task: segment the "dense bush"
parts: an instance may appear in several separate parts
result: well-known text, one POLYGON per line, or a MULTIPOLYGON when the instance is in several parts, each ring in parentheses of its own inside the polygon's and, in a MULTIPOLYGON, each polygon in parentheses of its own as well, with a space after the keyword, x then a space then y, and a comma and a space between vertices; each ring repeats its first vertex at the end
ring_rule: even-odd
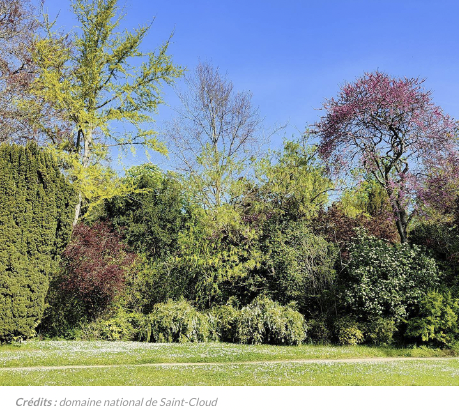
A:
POLYGON ((373 318, 366 326, 365 332, 367 341, 373 344, 378 345, 388 345, 392 344, 394 339, 394 335, 397 331, 397 327, 393 318, 373 318))
POLYGON ((255 344, 259 344, 298 345, 306 338, 306 328, 305 321, 302 315, 291 307, 287 306, 283 306, 276 302, 264 297, 259 297, 249 305, 242 308, 237 323, 237 339, 240 343, 255 344))
POLYGON ((459 316, 459 299, 453 298, 449 292, 441 293, 437 291, 431 291, 420 300, 419 309, 416 316, 409 320, 406 335, 409 337, 414 337, 418 340, 443 347, 445 346, 450 347, 458 340, 459 336, 458 318, 459 316))
POLYGON ((126 341, 147 341, 150 337, 150 325, 148 321, 148 317, 139 313, 127 313, 120 311, 117 315, 111 318, 107 319, 100 318, 90 323, 84 325, 76 332, 77 338, 85 340, 100 340, 117 341, 121 340, 126 341))
POLYGON ((393 245, 360 232, 357 238, 350 248, 350 260, 346 267, 347 275, 342 277, 344 303, 351 312, 361 319, 366 320, 372 317, 382 317, 393 318, 397 324, 403 319, 408 318, 428 290, 436 286, 439 282, 439 273, 435 260, 427 256, 421 248, 415 245, 403 244, 393 245))
POLYGON ((199 312, 186 300, 183 299, 179 301, 170 300, 165 303, 161 303, 154 306, 153 310, 149 316, 149 320, 151 327, 151 334, 150 341, 155 342, 204 342, 209 339, 210 331, 210 326, 208 317, 204 314, 199 312))
POLYGON ((349 316, 339 318, 339 319, 335 321, 334 326, 334 330, 337 342, 341 345, 355 345, 360 344, 364 342, 364 335, 362 329, 362 325, 358 323, 356 319, 349 316))
POLYGON ((313 234, 306 221, 296 222, 289 221, 269 228, 265 234, 268 238, 262 247, 264 260, 258 272, 262 277, 271 298, 283 304, 287 304, 291 302, 296 302, 302 312, 315 309, 318 303, 318 297, 322 291, 328 287, 335 278, 334 264, 338 255, 337 248, 320 236, 313 234))
POLYGON ((224 305, 220 306, 217 306, 211 309, 208 313, 209 321, 211 328, 212 339, 224 342, 236 342, 238 339, 238 334, 237 329, 240 311, 230 305, 224 305))
POLYGON ((77 297, 83 304, 89 318, 95 318, 107 308, 121 292, 124 286, 126 273, 135 261, 135 255, 126 251, 119 235, 114 233, 108 223, 98 222, 91 226, 79 224, 75 227, 71 241, 63 253, 63 266, 65 274, 61 283, 62 290, 77 297))
POLYGON ((307 321, 307 335, 308 341, 313 343, 324 344, 330 343, 332 338, 332 333, 325 317, 316 317, 318 318, 313 318, 307 321))
POLYGON ((25 147, 3 144, 0 148, 0 342, 9 341, 16 337, 23 338, 30 337, 41 320, 45 305, 45 298, 50 280, 57 271, 60 252, 68 241, 71 231, 71 223, 76 197, 71 187, 60 172, 53 157, 32 143, 25 147))

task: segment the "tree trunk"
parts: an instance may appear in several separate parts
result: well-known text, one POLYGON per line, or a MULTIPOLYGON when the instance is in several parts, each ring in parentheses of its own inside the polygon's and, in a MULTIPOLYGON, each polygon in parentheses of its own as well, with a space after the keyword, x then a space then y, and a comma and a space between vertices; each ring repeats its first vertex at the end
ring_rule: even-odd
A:
MULTIPOLYGON (((92 141, 92 129, 88 129, 86 132, 82 132, 83 137, 84 141, 84 145, 82 161, 83 168, 87 168, 89 164, 90 154, 90 148, 92 141)), ((77 223, 81 213, 81 209, 83 197, 81 189, 78 194, 78 201, 75 208, 75 214, 73 224, 74 227, 77 223)))

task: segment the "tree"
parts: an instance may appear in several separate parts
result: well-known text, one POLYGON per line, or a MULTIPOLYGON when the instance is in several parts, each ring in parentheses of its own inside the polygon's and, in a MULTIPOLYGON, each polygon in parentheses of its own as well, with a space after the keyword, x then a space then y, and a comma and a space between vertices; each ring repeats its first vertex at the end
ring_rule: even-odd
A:
MULTIPOLYGON (((68 171, 76 179, 75 184, 80 192, 75 212, 74 225, 78 220, 87 186, 78 182, 93 178, 96 184, 103 169, 100 165, 102 160, 106 158, 110 147, 133 147, 138 144, 148 148, 164 152, 164 148, 156 141, 155 132, 151 129, 152 115, 161 101, 159 86, 163 83, 169 84, 183 72, 179 67, 174 66, 168 53, 169 40, 156 52, 142 53, 139 48, 151 26, 146 24, 133 32, 117 33, 121 18, 118 14, 117 0, 74 0, 72 6, 81 30, 73 35, 71 46, 61 47, 63 43, 62 37, 52 32, 52 24, 47 24, 47 35, 36 41, 33 58, 39 69, 39 75, 33 84, 32 93, 50 104, 64 116, 73 126, 72 132, 66 138, 56 139, 50 135, 50 141, 60 152, 64 152, 68 171), (124 130, 119 129, 121 124, 128 125, 124 130)), ((36 126, 43 129, 45 125, 37 121, 36 126)))
MULTIPOLYGON (((252 196, 253 202, 266 204, 268 209, 273 213, 277 213, 279 218, 295 220, 312 218, 328 202, 328 192, 333 190, 333 184, 327 176, 324 164, 320 162, 317 153, 317 147, 308 145, 308 138, 303 138, 298 140, 284 141, 283 149, 279 151, 273 151, 257 162, 255 166, 256 186, 256 194, 254 198, 250 189, 246 192, 245 205, 249 205, 248 199, 252 196)), ((259 204, 251 204, 252 206, 259 207, 259 204)))
POLYGON ((24 146, 0 144, 0 323, 0 341, 9 341, 16 337, 29 337, 33 335, 35 328, 42 318, 49 281, 57 273, 60 254, 70 238, 73 206, 76 201, 76 194, 60 172, 52 155, 39 149, 35 143, 24 146))
POLYGON ((179 233, 184 229, 188 217, 187 212, 188 202, 185 196, 183 187, 174 175, 170 173, 164 174, 156 166, 144 165, 132 167, 127 171, 126 182, 133 185, 136 192, 126 195, 114 197, 104 202, 103 217, 108 219, 122 233, 125 240, 134 251, 144 253, 150 258, 158 258, 165 255, 172 254, 177 250, 179 233))
POLYGON ((390 200, 393 215, 401 241, 407 241, 407 227, 415 213, 414 200, 426 181, 426 176, 433 165, 440 166, 451 156, 457 156, 454 134, 454 122, 432 103, 430 92, 422 89, 423 80, 390 78, 387 74, 377 72, 364 75, 354 83, 345 85, 342 89, 337 99, 330 99, 323 106, 327 112, 316 125, 316 132, 320 138, 320 153, 327 162, 331 171, 345 172, 354 167, 361 167, 368 173, 385 189, 390 200))
POLYGON ((235 92, 233 84, 219 73, 219 69, 202 63, 197 66, 194 76, 185 77, 188 91, 179 95, 182 105, 177 111, 177 117, 165 131, 165 135, 170 142, 170 149, 178 161, 178 168, 188 173, 191 184, 199 198, 206 208, 217 207, 235 198, 235 183, 261 142, 259 134, 261 121, 258 116, 257 111, 251 104, 251 92, 235 92))
POLYGON ((76 297, 82 304, 87 317, 94 318, 108 308, 123 289, 127 270, 132 267, 136 257, 133 253, 126 252, 125 246, 121 241, 121 237, 112 230, 107 222, 99 222, 90 227, 84 224, 78 224, 74 229, 72 239, 64 251, 62 264, 66 274, 61 279, 61 288, 66 298, 76 297))

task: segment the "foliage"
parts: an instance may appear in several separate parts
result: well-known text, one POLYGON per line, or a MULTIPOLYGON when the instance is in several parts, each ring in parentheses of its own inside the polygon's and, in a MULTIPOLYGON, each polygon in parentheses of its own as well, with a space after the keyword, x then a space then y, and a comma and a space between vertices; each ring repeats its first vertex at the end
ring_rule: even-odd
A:
POLYGON ((360 344, 364 342, 364 335, 362 331, 361 326, 356 319, 349 316, 345 316, 335 321, 334 326, 334 331, 336 336, 337 342, 341 345, 355 345, 360 344))
POLYGON ((344 279, 344 302, 348 309, 360 318, 379 317, 393 318, 397 324, 408 317, 427 291, 437 285, 439 281, 439 272, 434 260, 426 255, 421 248, 415 245, 401 244, 393 246, 386 242, 359 232, 356 241, 350 246, 350 258, 346 267, 348 276, 344 279))
POLYGON ((168 272, 172 288, 172 297, 183 295, 191 300, 195 300, 200 308, 209 308, 217 304, 224 304, 235 293, 234 284, 242 278, 246 277, 250 271, 260 266, 262 258, 257 239, 257 232, 248 224, 243 221, 239 213, 232 206, 226 205, 208 212, 198 209, 193 210, 191 217, 187 224, 187 229, 179 233, 179 250, 176 256, 166 260, 164 266, 168 272))
POLYGON ((443 273, 442 284, 450 288, 453 292, 457 292, 459 288, 458 266, 459 256, 459 238, 457 220, 457 215, 454 220, 450 222, 440 221, 421 221, 417 223, 409 233, 410 241, 415 244, 426 247, 434 257, 443 273))
POLYGON ((177 250, 179 233, 184 229, 188 217, 187 213, 188 203, 182 186, 173 174, 163 174, 156 166, 144 165, 130 168, 127 172, 125 183, 135 189, 128 195, 114 197, 105 201, 104 206, 103 217, 108 219, 122 233, 125 240, 133 251, 146 254, 150 258, 157 258, 168 254, 172 254, 177 250))
POLYGON ((147 316, 137 313, 127 313, 123 311, 119 311, 114 317, 107 319, 101 318, 97 319, 93 322, 85 324, 77 331, 77 338, 84 340, 100 340, 117 341, 121 340, 126 341, 148 341, 150 337, 149 330, 149 325, 147 316))
POLYGON ((25 147, 4 144, 0 146, 0 312, 0 341, 8 341, 18 337, 26 338, 32 336, 41 319, 45 305, 44 301, 50 280, 55 275, 58 268, 59 256, 69 239, 71 230, 71 209, 76 198, 74 192, 61 173, 51 155, 45 151, 41 150, 34 144, 29 144, 25 147))
POLYGON ((312 318, 307 321, 307 329, 308 329, 307 333, 308 341, 319 344, 327 344, 331 342, 332 336, 331 328, 325 317, 318 317, 316 318, 312 318))
POLYGON ((64 292, 77 298, 84 307, 87 317, 94 318, 99 315, 111 305, 124 288, 126 273, 132 266, 135 260, 135 254, 126 252, 125 246, 121 241, 120 236, 113 231, 107 222, 99 222, 90 227, 79 223, 74 229, 72 240, 63 253, 63 265, 65 273, 62 278, 61 287, 64 292))
POLYGON ((257 192, 251 192, 257 196, 253 200, 257 202, 261 201, 267 206, 269 211, 276 214, 279 218, 297 220, 304 218, 309 219, 316 215, 318 211, 328 200, 328 192, 334 187, 326 175, 324 166, 319 160, 316 147, 309 145, 307 135, 300 139, 291 141, 285 140, 282 150, 270 153, 255 164, 255 171, 257 192))
MULTIPOLYGON (((330 99, 323 105, 327 113, 316 126, 316 131, 320 138, 320 153, 334 171, 339 172, 361 167, 375 179, 385 190, 390 200, 394 219, 401 241, 405 242, 407 238, 407 228, 413 214, 408 211, 413 204, 413 191, 421 192, 430 167, 440 168, 451 158, 457 158, 454 135, 454 123, 450 118, 442 113, 441 109, 432 103, 430 93, 422 89, 422 79, 396 79, 380 72, 366 74, 354 83, 345 85, 342 89, 337 99, 330 99)), ((418 195, 418 200, 422 200, 423 195, 418 195)))
POLYGON ((281 303, 285 304, 295 301, 302 311, 317 307, 320 302, 319 298, 322 291, 328 288, 335 278, 334 264, 337 257, 337 249, 322 237, 314 234, 304 221, 297 222, 286 222, 279 225, 274 225, 264 232, 267 238, 261 249, 264 255, 264 261, 258 272, 262 277, 270 296, 281 303))
POLYGON ((150 341, 155 342, 178 342, 182 343, 187 342, 204 342, 208 340, 210 329, 208 318, 205 314, 199 312, 185 300, 181 299, 180 301, 169 300, 165 303, 161 303, 154 306, 153 310, 149 317, 151 328, 151 336, 150 341))
POLYGON ((240 311, 231 305, 214 306, 208 313, 209 321, 211 325, 211 328, 214 334, 212 338, 214 340, 218 340, 224 342, 231 342, 233 343, 237 341, 237 326, 240 314, 240 311))
MULTIPOLYGON (((169 42, 165 43, 157 52, 142 53, 141 44, 152 25, 146 25, 131 32, 117 33, 121 21, 116 0, 72 0, 72 7, 80 28, 73 36, 71 45, 61 48, 62 37, 52 32, 52 24, 46 23, 46 35, 35 42, 33 57, 39 72, 31 90, 32 94, 42 99, 64 115, 65 119, 73 125, 73 130, 59 140, 50 138, 52 144, 62 153, 68 153, 66 160, 69 165, 68 172, 74 177, 81 194, 75 216, 75 224, 78 220, 82 200, 86 195, 86 186, 92 185, 78 177, 82 172, 87 178, 90 173, 83 173, 84 169, 93 166, 97 167, 107 155, 109 146, 116 146, 122 149, 140 144, 145 147, 164 152, 164 148, 156 141, 155 132, 151 129, 152 115, 161 101, 159 85, 163 83, 169 84, 182 73, 181 69, 173 65, 170 57, 167 53, 169 42), (123 130, 121 124, 128 124, 123 130), (77 162, 80 166, 74 169, 77 162)), ((38 116, 36 126, 39 130, 45 127, 38 116)))
POLYGON ((37 75, 37 65, 33 62, 32 54, 36 35, 40 29, 40 24, 36 16, 32 0, 0 0, 0 48, 2 52, 0 58, 0 142, 24 144, 28 141, 43 142, 43 137, 33 125, 34 118, 40 117, 43 123, 48 126, 52 123, 54 127, 53 131, 56 135, 68 126, 63 124, 58 113, 40 99, 34 98, 29 92, 30 87, 37 75), (17 102, 21 100, 28 102, 21 107, 17 102))
POLYGON ((377 318, 372 318, 366 325, 366 339, 371 343, 377 345, 383 346, 392 344, 395 332, 397 331, 397 327, 393 318, 385 318, 379 317, 377 318))
POLYGON ((458 340, 459 334, 458 322, 459 308, 459 299, 453 298, 450 292, 441 293, 437 291, 430 291, 420 300, 418 314, 408 321, 408 326, 406 336, 414 337, 423 342, 429 342, 442 347, 451 347, 458 340))
POLYGON ((265 297, 259 297, 250 304, 242 308, 240 314, 237 324, 237 338, 240 343, 261 344, 261 343, 274 344, 298 345, 306 338, 306 327, 304 317, 298 312, 290 306, 284 306, 265 297))
POLYGON ((378 213, 372 216, 363 214, 359 214, 354 217, 347 215, 343 205, 339 202, 335 202, 326 210, 322 210, 314 220, 312 225, 315 233, 322 236, 328 241, 338 246, 340 250, 342 260, 345 261, 349 258, 349 248, 353 240, 357 235, 356 230, 363 228, 371 235, 377 238, 386 240, 393 243, 398 242, 398 235, 392 223, 390 223, 384 214, 378 213))

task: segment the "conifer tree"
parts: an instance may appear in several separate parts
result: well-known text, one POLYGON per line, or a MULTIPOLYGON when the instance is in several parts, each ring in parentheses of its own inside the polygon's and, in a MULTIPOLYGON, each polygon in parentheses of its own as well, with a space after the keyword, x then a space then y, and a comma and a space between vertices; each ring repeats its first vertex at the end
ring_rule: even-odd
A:
POLYGON ((76 200, 76 195, 59 170, 53 156, 38 148, 36 144, 29 144, 25 147, 15 145, 1 144, 0 149, 0 324, 0 341, 10 341, 17 337, 26 338, 32 336, 35 328, 41 319, 44 308, 44 302, 50 278, 57 269, 60 252, 68 241, 71 231, 72 215, 76 200))

